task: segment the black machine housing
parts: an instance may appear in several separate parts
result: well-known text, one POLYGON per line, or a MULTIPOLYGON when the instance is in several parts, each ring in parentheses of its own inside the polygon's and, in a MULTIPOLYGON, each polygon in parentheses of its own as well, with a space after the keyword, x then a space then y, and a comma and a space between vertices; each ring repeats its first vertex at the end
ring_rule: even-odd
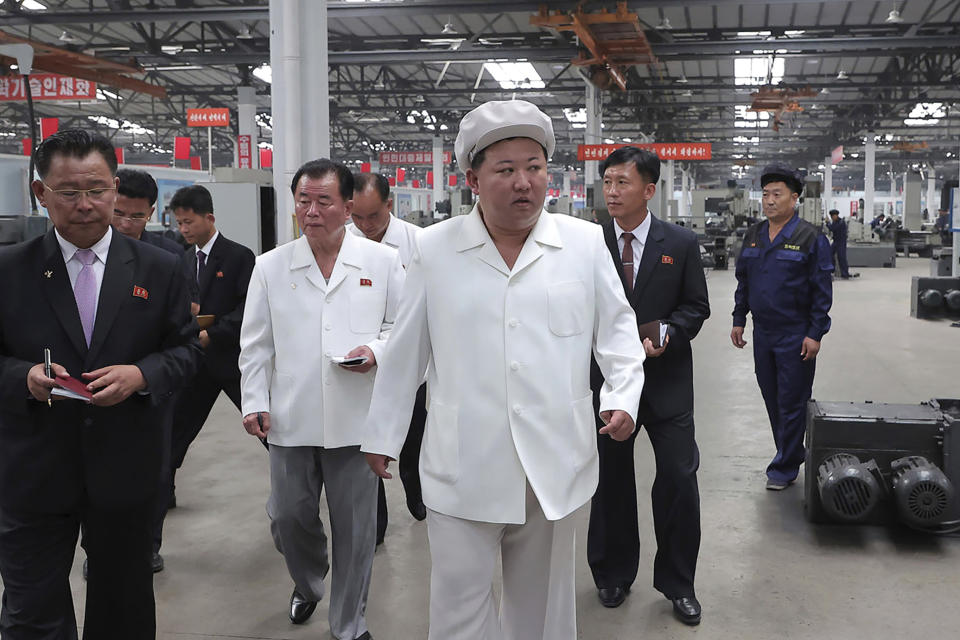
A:
POLYGON ((920 319, 928 319, 943 318, 960 319, 960 278, 950 277, 929 277, 913 276, 911 283, 911 316, 920 319))
POLYGON ((915 527, 935 531, 944 526, 960 525, 960 498, 954 489, 960 482, 960 400, 934 399, 914 405, 861 402, 830 402, 808 401, 807 414, 804 509, 808 520, 817 523, 840 523, 881 524, 900 521, 915 527))

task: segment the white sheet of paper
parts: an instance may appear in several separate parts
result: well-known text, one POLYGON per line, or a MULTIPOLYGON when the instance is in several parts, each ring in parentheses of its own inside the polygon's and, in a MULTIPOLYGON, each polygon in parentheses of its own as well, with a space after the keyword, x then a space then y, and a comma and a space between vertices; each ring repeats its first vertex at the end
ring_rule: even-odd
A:
POLYGON ((79 400, 86 403, 90 403, 89 399, 70 390, 58 387, 56 387, 51 390, 51 395, 69 399, 79 400))
POLYGON ((369 359, 365 356, 356 357, 334 356, 330 360, 335 364, 341 364, 349 366, 355 366, 365 364, 369 359))
POLYGON ((660 322, 660 345, 662 346, 664 343, 666 338, 668 326, 667 324, 660 322))

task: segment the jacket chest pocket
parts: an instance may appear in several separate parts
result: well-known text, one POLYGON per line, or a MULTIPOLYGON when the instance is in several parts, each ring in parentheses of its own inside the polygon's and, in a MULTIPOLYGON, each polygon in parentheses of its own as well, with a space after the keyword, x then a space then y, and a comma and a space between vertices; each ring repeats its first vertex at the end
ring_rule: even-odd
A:
POLYGON ((351 293, 349 300, 349 324, 352 332, 362 334, 379 333, 384 318, 385 308, 385 291, 366 287, 361 290, 351 293))
POLYGON ((560 337, 566 337, 581 334, 587 326, 587 308, 586 291, 582 281, 571 281, 548 285, 547 292, 548 314, 548 324, 551 332, 560 337))
POLYGON ((756 247, 747 247, 742 249, 742 251, 740 255, 740 259, 747 259, 756 258, 760 256, 760 249, 756 247))

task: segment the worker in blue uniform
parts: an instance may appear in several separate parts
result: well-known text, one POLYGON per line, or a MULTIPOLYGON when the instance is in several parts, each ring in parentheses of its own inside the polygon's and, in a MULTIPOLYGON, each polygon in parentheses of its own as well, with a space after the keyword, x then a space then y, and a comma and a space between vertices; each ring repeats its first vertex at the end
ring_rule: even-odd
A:
POLYGON ((847 256, 848 227, 845 220, 841 219, 839 210, 832 208, 829 212, 830 219, 827 223, 827 227, 833 239, 832 248, 832 253, 833 259, 839 268, 841 279, 847 279, 859 276, 859 274, 850 274, 847 256))
POLYGON ((832 254, 827 240, 817 227, 799 218, 795 209, 803 186, 800 176, 786 165, 774 164, 765 168, 761 177, 765 220, 748 228, 736 266, 737 282, 731 339, 735 347, 742 348, 747 344, 743 337, 747 314, 752 313, 755 371, 771 425, 777 452, 767 469, 767 490, 783 490, 794 482, 805 456, 804 445, 806 402, 811 397, 816 358, 824 335, 830 328, 829 310, 832 303, 832 254))

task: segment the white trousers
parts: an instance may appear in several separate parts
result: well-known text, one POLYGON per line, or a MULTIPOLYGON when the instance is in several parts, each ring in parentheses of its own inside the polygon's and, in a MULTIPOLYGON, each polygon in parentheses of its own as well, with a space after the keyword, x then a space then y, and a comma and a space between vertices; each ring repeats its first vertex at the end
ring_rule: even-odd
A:
POLYGON ((547 521, 534 493, 528 483, 526 497, 526 522, 522 525, 487 523, 458 518, 428 510, 427 520, 432 566, 431 575, 429 640, 575 640, 577 636, 574 581, 575 531, 572 514, 558 521, 547 521), (493 587, 498 556, 502 558, 503 585, 498 619, 493 587))

